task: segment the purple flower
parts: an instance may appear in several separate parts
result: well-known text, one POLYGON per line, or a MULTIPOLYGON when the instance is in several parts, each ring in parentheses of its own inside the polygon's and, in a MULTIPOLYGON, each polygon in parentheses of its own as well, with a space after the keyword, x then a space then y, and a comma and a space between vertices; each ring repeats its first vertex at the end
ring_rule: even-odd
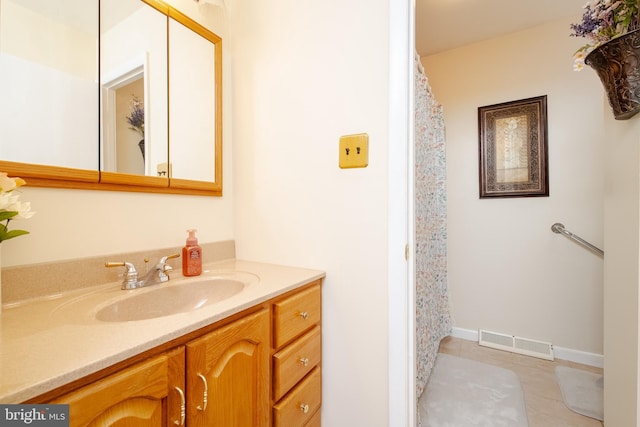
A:
POLYGON ((577 24, 571 24, 570 28, 574 31, 570 36, 583 37, 589 37, 593 33, 599 28, 601 27, 603 23, 600 19, 595 19, 593 11, 590 9, 590 5, 587 5, 584 13, 583 14, 581 23, 577 24))
POLYGON ((133 94, 130 104, 130 114, 126 118, 131 130, 138 132, 144 139, 144 106, 142 102, 133 94))
POLYGON ((640 4, 640 0, 594 0, 585 5, 581 21, 579 23, 569 25, 572 31, 571 36, 586 38, 589 42, 588 44, 579 49, 579 51, 589 51, 601 44, 638 28, 638 13, 640 4))

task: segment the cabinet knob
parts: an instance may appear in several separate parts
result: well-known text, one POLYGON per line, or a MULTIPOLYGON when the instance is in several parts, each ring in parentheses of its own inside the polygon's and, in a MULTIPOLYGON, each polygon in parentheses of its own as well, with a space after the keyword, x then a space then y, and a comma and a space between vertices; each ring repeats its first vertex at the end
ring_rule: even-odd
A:
POLYGON ((174 420, 174 424, 179 426, 183 426, 185 421, 185 415, 186 411, 185 410, 186 404, 185 395, 183 391, 179 387, 175 386, 174 389, 179 393, 181 401, 180 410, 180 421, 174 420))
POLYGON ((204 386, 203 397, 203 401, 202 405, 197 405, 197 410, 201 411, 205 411, 207 407, 208 401, 208 383, 206 378, 203 374, 199 373, 197 375, 203 382, 204 386))
POLYGON ((310 409, 308 404, 303 404, 301 403, 299 407, 302 412, 306 414, 309 410, 310 409))
POLYGON ((303 311, 299 313, 299 316, 304 320, 308 319, 309 315, 309 313, 305 311, 303 311))
POLYGON ((309 363, 309 358, 303 357, 299 359, 300 364, 306 367, 309 363))

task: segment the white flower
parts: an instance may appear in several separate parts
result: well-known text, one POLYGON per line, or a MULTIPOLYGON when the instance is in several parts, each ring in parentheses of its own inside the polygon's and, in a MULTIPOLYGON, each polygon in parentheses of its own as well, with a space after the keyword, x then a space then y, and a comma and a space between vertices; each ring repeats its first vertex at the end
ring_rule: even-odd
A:
POLYGON ((31 206, 29 202, 19 202, 19 192, 14 190, 25 184, 25 181, 17 177, 8 177, 7 173, 0 172, 0 242, 26 234, 28 234, 28 231, 22 230, 9 230, 9 222, 15 219, 28 219, 36 213, 31 211, 31 206))
POLYGON ((23 202, 15 201, 14 204, 7 210, 13 211, 19 213, 13 219, 29 219, 36 213, 31 211, 31 207, 30 202, 23 202))
POLYGON ((578 50, 574 55, 574 65, 573 67, 574 71, 581 71, 585 66, 585 59, 588 52, 584 50, 578 50))
POLYGON ((12 178, 8 177, 7 173, 0 172, 0 192, 9 192, 15 190, 19 186, 24 184, 24 180, 17 178, 12 178))
POLYGON ((0 191, 0 211, 13 211, 12 207, 15 205, 18 200, 18 195, 13 193, 9 192, 0 191))

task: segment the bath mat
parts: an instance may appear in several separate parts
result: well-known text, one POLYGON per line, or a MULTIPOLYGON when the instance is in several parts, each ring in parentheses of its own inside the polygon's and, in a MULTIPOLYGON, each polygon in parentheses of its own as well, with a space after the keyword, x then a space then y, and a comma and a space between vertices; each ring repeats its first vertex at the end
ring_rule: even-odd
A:
POLYGON ((557 366, 555 372, 565 405, 574 412, 599 420, 604 420, 603 397, 603 375, 599 375, 591 372, 562 366, 557 366))
POLYGON ((514 372, 503 368, 471 360, 445 354, 438 354, 434 367, 425 390, 418 401, 419 419, 422 427, 527 427, 528 423, 522 387, 518 377, 514 372))

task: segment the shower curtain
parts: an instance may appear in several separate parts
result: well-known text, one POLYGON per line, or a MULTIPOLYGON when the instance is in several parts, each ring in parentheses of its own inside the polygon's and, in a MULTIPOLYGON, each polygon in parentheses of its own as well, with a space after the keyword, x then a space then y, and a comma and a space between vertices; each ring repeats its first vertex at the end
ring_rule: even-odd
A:
POLYGON ((417 369, 416 387, 417 397, 421 395, 425 387, 436 357, 440 341, 451 333, 451 321, 449 309, 447 279, 446 246, 447 233, 446 226, 446 187, 445 134, 444 119, 442 106, 436 101, 424 72, 418 56, 416 55, 415 64, 416 70, 414 88, 415 110, 415 215, 416 263, 416 347, 417 369))

